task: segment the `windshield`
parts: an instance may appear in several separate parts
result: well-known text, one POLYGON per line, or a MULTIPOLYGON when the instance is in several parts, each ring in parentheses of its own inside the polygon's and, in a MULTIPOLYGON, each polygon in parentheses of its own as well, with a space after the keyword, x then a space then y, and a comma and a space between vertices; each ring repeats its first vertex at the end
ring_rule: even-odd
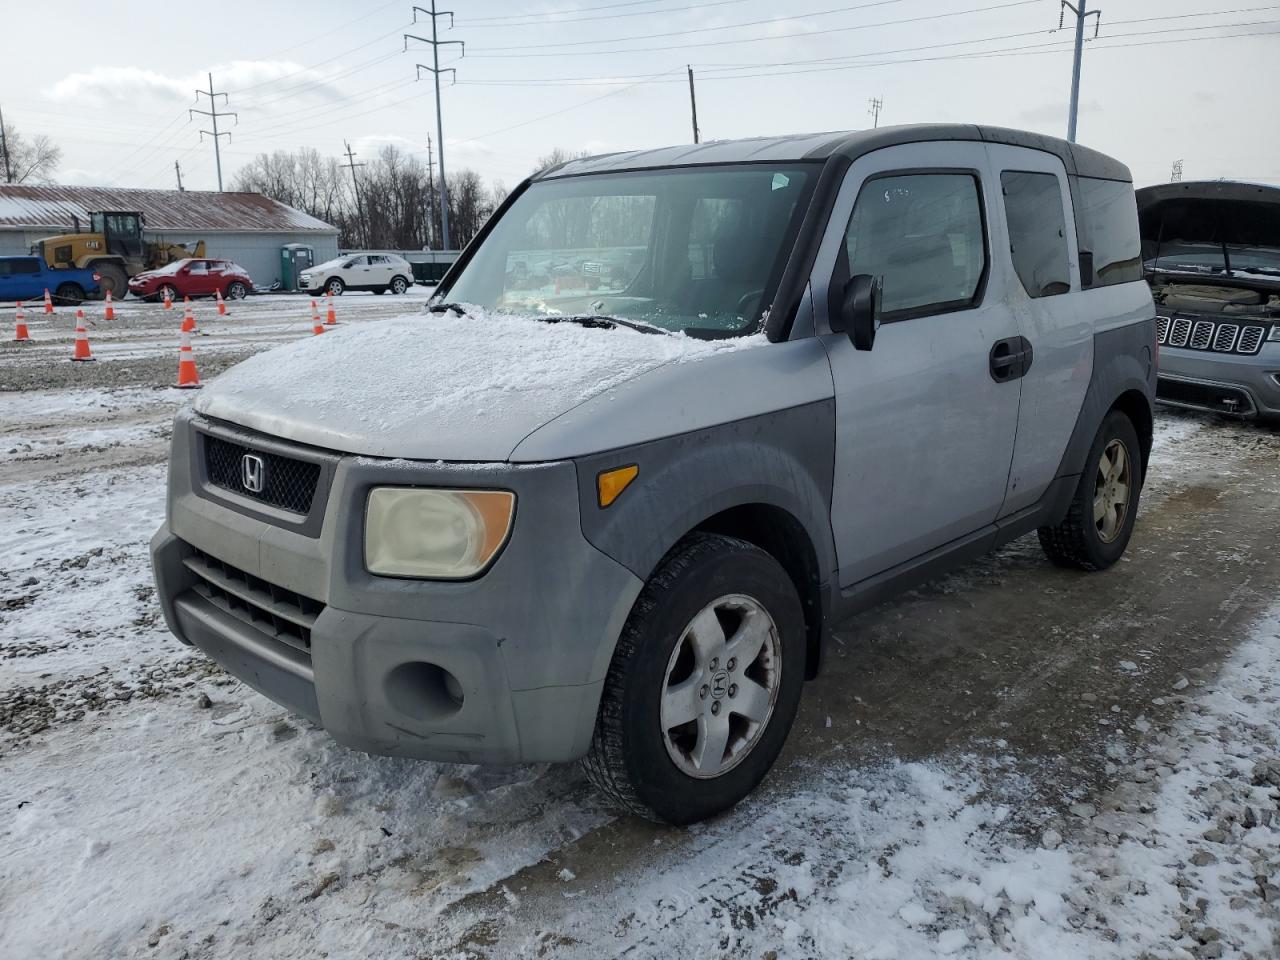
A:
POLYGON ((1158 256, 1147 260, 1145 265, 1149 271, 1167 271, 1196 272, 1208 274, 1243 273, 1254 273, 1280 277, 1280 248, 1225 243, 1173 241, 1160 246, 1158 256))
POLYGON ((813 189, 818 165, 741 164, 712 168, 675 168, 662 171, 592 175, 536 182, 522 194, 496 224, 442 299, 479 306, 492 312, 541 316, 605 316, 631 320, 676 332, 692 328, 731 333, 756 332, 769 307, 813 189))

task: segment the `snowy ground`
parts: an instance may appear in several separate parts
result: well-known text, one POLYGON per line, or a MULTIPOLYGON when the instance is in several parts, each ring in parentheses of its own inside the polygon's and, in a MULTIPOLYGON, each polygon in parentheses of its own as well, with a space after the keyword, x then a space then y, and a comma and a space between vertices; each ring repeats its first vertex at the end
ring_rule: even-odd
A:
MULTIPOLYGON (((809 686, 796 729, 775 775, 737 811, 690 830, 671 830, 615 816, 572 767, 471 768, 375 758, 347 751, 174 642, 157 619, 144 547, 161 518, 167 422, 185 396, 152 375, 173 359, 171 323, 143 304, 129 329, 102 332, 99 364, 73 365, 55 356, 70 340, 0 359, 0 639, 0 958, 406 957, 1089 958, 1277 957, 1280 949, 1280 617, 1273 586, 1280 581, 1280 436, 1255 427, 1162 413, 1151 480, 1129 559, 1100 578, 1065 574, 1043 561, 1033 538, 841 626, 825 676, 809 686)), ((239 356, 308 331, 309 303, 252 303, 253 316, 206 324, 218 350, 239 356)), ((349 323, 405 310, 403 299, 348 296, 338 303, 349 323)))

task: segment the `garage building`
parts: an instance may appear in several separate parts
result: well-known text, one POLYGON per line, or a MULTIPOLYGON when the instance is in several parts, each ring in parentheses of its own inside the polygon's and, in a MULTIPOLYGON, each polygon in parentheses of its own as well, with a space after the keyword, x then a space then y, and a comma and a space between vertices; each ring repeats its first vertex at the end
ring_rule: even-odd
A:
POLYGON ((77 217, 82 231, 89 228, 89 211, 140 211, 144 218, 144 236, 149 241, 192 244, 203 238, 207 257, 231 259, 248 270, 256 287, 264 289, 281 279, 281 248, 286 244, 305 244, 313 247, 315 263, 338 257, 338 228, 284 204, 255 193, 150 190, 63 186, 0 186, 0 256, 28 254, 31 244, 45 237, 72 231, 77 217))

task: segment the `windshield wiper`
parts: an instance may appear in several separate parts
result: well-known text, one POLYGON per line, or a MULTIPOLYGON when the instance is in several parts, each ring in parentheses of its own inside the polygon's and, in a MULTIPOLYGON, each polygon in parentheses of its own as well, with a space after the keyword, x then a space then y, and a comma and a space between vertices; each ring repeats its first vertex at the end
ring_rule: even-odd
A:
POLYGON ((432 313, 440 314, 452 311, 459 317, 463 317, 467 316, 467 312, 460 304, 453 302, 442 302, 429 305, 427 310, 432 313))
POLYGON ((647 334, 669 334, 673 332, 664 328, 654 325, 613 316, 600 314, 588 314, 586 315, 549 315, 537 318, 545 322, 570 322, 586 327, 607 329, 620 325, 647 334))

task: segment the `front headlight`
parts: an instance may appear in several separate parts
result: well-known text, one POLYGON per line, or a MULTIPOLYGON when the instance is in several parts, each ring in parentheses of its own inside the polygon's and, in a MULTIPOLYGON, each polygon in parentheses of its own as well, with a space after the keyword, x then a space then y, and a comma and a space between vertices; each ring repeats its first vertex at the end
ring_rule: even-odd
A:
POLYGON ((370 574, 429 579, 467 579, 481 573, 497 557, 509 535, 515 504, 515 494, 508 491, 478 490, 449 490, 395 487, 372 488, 368 496, 365 523, 365 564, 370 574))
POLYGON ((1268 338, 1269 341, 1280 341, 1280 323, 1274 323, 1271 329, 1268 338))

